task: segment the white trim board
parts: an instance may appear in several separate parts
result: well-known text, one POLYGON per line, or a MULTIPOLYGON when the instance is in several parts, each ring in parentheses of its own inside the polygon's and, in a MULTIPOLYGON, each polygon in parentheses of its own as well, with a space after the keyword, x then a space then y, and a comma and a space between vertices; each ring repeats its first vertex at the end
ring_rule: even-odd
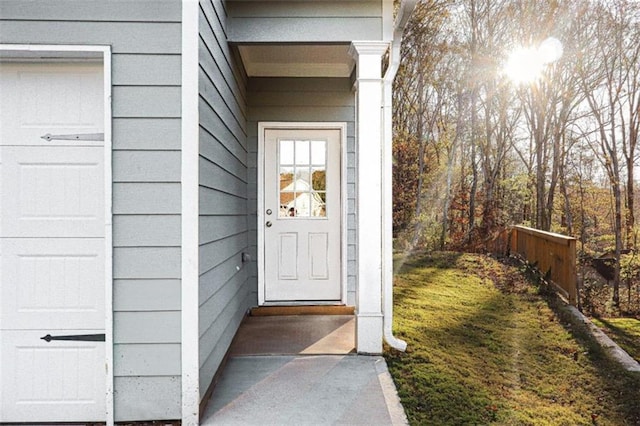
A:
MULTIPOLYGON (((347 122, 258 122, 257 183, 257 246, 258 288, 258 305, 265 306, 264 257, 264 224, 265 220, 264 213, 264 166, 265 154, 264 150, 265 136, 265 131, 269 129, 296 129, 305 130, 310 129, 329 130, 333 129, 340 130, 341 168, 341 201, 342 205, 341 216, 341 304, 347 304, 347 245, 348 241, 347 222, 347 205, 348 201, 347 194, 347 122)), ((308 302, 277 303, 277 305, 300 305, 308 304, 308 302)), ((330 303, 314 302, 313 304, 336 304, 330 303)))
POLYGON ((90 45, 52 45, 22 44, 0 44, 0 61, 5 60, 76 61, 99 60, 103 65, 104 136, 104 159, 105 223, 105 366, 105 423, 109 426, 114 425, 114 381, 113 358, 113 265, 112 204, 112 113, 111 104, 112 99, 111 50, 110 46, 90 45))
POLYGON ((182 0, 182 9, 181 116, 182 123, 181 132, 181 287, 181 380, 182 395, 181 406, 182 415, 181 420, 183 425, 197 425, 199 421, 199 404, 200 400, 199 377, 199 230, 199 106, 199 57, 198 53, 199 39, 199 3, 195 0, 182 0))

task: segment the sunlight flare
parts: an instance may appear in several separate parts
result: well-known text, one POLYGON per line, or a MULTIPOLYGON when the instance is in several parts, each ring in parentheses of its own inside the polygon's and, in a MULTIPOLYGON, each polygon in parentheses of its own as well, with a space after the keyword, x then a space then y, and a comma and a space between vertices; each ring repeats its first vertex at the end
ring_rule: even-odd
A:
POLYGON ((505 68, 505 73, 510 79, 516 83, 521 84, 533 83, 541 77, 545 65, 557 61, 562 56, 563 50, 562 43, 557 39, 553 37, 549 37, 542 42, 539 47, 520 47, 513 50, 509 56, 505 68))

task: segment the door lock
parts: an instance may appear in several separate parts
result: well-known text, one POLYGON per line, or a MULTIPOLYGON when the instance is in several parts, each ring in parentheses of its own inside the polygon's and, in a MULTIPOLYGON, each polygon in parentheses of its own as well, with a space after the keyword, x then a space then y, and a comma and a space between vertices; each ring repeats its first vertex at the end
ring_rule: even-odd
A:
POLYGON ((266 227, 268 227, 268 228, 272 226, 272 222, 271 221, 267 221, 266 223, 266 227))

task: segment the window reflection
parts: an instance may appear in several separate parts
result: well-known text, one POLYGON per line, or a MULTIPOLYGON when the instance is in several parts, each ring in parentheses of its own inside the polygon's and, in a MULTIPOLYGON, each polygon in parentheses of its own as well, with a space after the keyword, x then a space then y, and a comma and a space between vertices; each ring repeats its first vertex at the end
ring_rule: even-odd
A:
POLYGON ((326 152, 327 146, 326 141, 318 140, 279 140, 279 198, 280 204, 279 217, 284 218, 294 217, 317 218, 326 217, 326 152))

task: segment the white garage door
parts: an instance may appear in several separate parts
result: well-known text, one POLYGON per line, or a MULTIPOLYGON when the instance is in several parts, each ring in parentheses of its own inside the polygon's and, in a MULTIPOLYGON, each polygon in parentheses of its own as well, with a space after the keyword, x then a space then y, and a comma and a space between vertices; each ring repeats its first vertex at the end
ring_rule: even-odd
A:
POLYGON ((0 62, 0 405, 0 422, 60 422, 105 420, 105 350, 103 341, 105 332, 104 267, 105 262, 104 143, 99 133, 103 132, 103 72, 101 63, 30 63, 0 62), (53 135, 50 140, 42 139, 46 134, 53 135))

